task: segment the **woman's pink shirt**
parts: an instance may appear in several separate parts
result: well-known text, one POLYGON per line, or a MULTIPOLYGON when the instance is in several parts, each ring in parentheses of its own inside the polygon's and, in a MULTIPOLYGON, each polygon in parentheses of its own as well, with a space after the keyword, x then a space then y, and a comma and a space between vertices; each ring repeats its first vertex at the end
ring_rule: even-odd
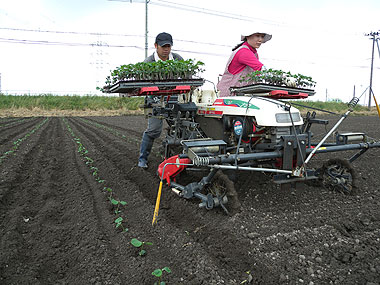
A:
POLYGON ((249 49, 244 48, 239 50, 235 55, 228 68, 229 72, 234 75, 239 73, 243 71, 246 66, 247 66, 251 67, 254 71, 261 70, 263 64, 259 61, 258 57, 257 50, 253 48, 246 42, 242 45, 246 45, 249 49))

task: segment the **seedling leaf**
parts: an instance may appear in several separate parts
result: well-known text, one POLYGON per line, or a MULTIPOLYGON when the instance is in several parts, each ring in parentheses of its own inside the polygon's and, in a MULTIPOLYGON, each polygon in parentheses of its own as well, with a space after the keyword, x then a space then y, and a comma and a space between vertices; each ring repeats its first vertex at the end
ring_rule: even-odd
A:
POLYGON ((115 223, 120 224, 123 220, 123 218, 122 217, 118 217, 115 221, 115 223))
POLYGON ((162 270, 160 269, 156 269, 152 272, 152 276, 153 275, 157 277, 161 277, 162 275, 162 270))
POLYGON ((136 247, 140 247, 144 244, 142 242, 135 238, 134 237, 131 241, 131 244, 136 247))

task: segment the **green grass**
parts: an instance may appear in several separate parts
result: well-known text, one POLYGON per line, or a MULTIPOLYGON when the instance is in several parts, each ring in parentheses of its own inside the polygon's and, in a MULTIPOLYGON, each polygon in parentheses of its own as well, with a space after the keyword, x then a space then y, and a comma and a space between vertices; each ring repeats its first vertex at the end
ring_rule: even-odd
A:
POLYGON ((0 109, 15 109, 24 108, 28 109, 39 108, 45 110, 117 110, 121 109, 134 110, 138 110, 140 105, 143 104, 144 99, 141 97, 116 97, 94 96, 56 96, 49 94, 44 94, 37 96, 32 96, 26 95, 20 96, 4 95, 0 94, 0 109))
MULTIPOLYGON (((301 111, 307 111, 311 109, 304 107, 298 105, 301 105, 306 106, 312 108, 327 110, 331 112, 342 113, 346 112, 348 109, 348 103, 339 102, 335 101, 324 102, 320 101, 304 101, 299 100, 295 101, 290 101, 290 103, 296 103, 295 107, 299 109, 301 111)), ((354 107, 354 112, 369 112, 368 107, 358 105, 354 107)))
MULTIPOLYGON (((57 96, 50 94, 42 94, 38 96, 23 95, 23 96, 4 95, 0 94, 0 109, 19 109, 23 108, 31 110, 37 108, 44 110, 75 110, 79 111, 84 110, 139 110, 139 106, 143 104, 143 97, 117 97, 95 96, 81 96, 77 95, 69 96, 57 96)), ((309 101, 295 100, 294 103, 296 108, 303 112, 309 111, 311 109, 299 106, 300 105, 329 111, 339 113, 343 113, 349 109, 347 103, 335 101, 324 102, 318 101, 309 101)), ((372 113, 377 114, 375 108, 369 112, 368 107, 357 105, 354 110, 354 113, 372 113)))

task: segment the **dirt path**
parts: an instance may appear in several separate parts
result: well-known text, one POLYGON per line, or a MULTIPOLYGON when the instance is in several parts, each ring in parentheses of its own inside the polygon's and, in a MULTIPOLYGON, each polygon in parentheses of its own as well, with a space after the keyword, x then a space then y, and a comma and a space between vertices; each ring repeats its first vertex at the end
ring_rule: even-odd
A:
MULTIPOLYGON (((318 187, 303 184, 290 191, 282 191, 272 182, 271 177, 258 173, 240 173, 236 185, 242 205, 242 212, 228 218, 220 209, 209 211, 198 208, 198 201, 180 199, 165 186, 158 225, 152 228, 151 223, 159 181, 155 170, 162 159, 160 153, 160 137, 154 145, 148 171, 136 168, 140 140, 147 123, 143 116, 92 117, 40 117, 0 118, 0 263, 0 284, 152 284, 156 281, 151 271, 168 266, 173 272, 169 274, 165 272, 163 280, 170 284, 238 284, 252 279, 252 284, 380 284, 380 195, 378 162, 380 150, 370 150, 353 164, 357 172, 358 195, 346 196, 318 187), (133 237, 154 244, 145 246, 147 254, 141 257, 130 242, 133 237), (118 214, 114 213, 116 209, 109 201, 110 189, 113 199, 126 202, 118 214), (129 230, 124 233, 114 222, 117 217, 123 217, 122 225, 129 230)), ((370 137, 380 139, 379 119, 375 117, 348 117, 341 129, 345 131, 366 131, 370 137)), ((313 163, 320 166, 326 159, 333 157, 351 157, 351 153, 318 156, 313 163)), ((315 137, 322 137, 326 130, 322 127, 315 127, 315 137)), ((199 175, 188 173, 186 179, 197 181, 199 175)), ((338 118, 330 120, 330 127, 338 118)))

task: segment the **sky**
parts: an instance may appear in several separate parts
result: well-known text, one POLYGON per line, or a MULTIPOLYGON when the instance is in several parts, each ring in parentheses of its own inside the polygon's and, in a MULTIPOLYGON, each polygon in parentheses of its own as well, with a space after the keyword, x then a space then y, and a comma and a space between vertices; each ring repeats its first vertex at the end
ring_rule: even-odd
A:
MULTIPOLYGON (((273 38, 258 49, 260 60, 266 68, 279 69, 312 77, 317 82, 312 100, 338 99, 347 102, 351 99, 355 90, 356 96, 361 96, 361 104, 368 104, 368 91, 364 92, 370 83, 372 40, 367 34, 380 31, 380 0, 321 0, 317 1, 299 0, 282 1, 278 0, 236 0, 232 1, 220 0, 150 0, 148 6, 148 55, 153 54, 155 36, 162 31, 172 34, 174 40, 173 51, 179 53, 184 59, 190 58, 204 62, 206 71, 202 75, 207 81, 203 89, 213 89, 213 84, 217 84, 219 74, 223 73, 232 48, 239 43, 241 33, 265 32, 272 34, 273 38)), ((1 92, 8 94, 28 94, 43 93, 66 94, 101 94, 95 88, 103 86, 107 75, 119 65, 143 61, 145 57, 145 31, 146 13, 145 0, 0 0, 0 58, 1 92)), ((373 78, 373 92, 380 102, 380 52, 375 44, 373 78)))

